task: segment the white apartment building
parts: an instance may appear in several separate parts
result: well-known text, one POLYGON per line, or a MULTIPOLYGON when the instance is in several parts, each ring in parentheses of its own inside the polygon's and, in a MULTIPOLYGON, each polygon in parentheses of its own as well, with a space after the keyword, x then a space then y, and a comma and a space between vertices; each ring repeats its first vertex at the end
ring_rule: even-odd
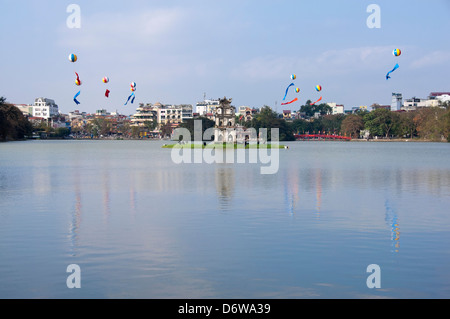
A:
POLYGON ((202 102, 197 102, 196 105, 196 111, 199 115, 200 116, 205 116, 208 114, 212 114, 219 105, 219 100, 205 100, 202 102))
POLYGON ((344 105, 341 105, 333 102, 331 103, 327 103, 327 105, 331 107, 332 111, 331 114, 334 115, 340 114, 344 114, 344 105))
POLYGON ((40 97, 41 98, 36 98, 34 103, 32 106, 32 116, 34 117, 38 117, 46 119, 48 119, 58 115, 59 114, 58 105, 56 105, 55 101, 51 99, 40 97))
POLYGON ((410 99, 405 99, 402 109, 406 111, 411 111, 419 109, 417 108, 434 107, 439 107, 439 100, 437 99, 423 99, 414 97, 410 99))

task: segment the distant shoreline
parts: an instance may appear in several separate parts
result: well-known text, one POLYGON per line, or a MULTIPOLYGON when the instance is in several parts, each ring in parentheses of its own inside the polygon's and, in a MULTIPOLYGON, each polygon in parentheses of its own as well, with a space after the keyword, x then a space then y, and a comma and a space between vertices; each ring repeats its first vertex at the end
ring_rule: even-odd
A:
POLYGON ((372 139, 368 140, 364 139, 352 139, 351 142, 421 142, 444 143, 448 143, 447 141, 443 140, 439 141, 435 140, 417 139, 408 139, 406 138, 400 139, 396 138, 398 139, 372 139))
MULTIPOLYGON (((14 142, 29 141, 33 140, 46 141, 63 141, 61 140, 70 141, 156 141, 164 141, 169 142, 176 143, 176 141, 165 139, 158 139, 136 138, 73 138, 69 139, 65 138, 48 138, 44 139, 36 138, 38 139, 28 138, 30 139, 25 139, 11 140, 13 139, 0 140, 0 143, 14 142)), ((437 143, 450 143, 445 140, 440 140, 416 139, 418 138, 411 139, 405 138, 401 139, 395 138, 397 139, 368 139, 370 140, 362 139, 352 139, 346 142, 358 142, 364 143, 373 142, 404 142, 437 143)), ((279 142, 295 143, 293 142, 309 142, 313 141, 328 142, 335 140, 315 140, 311 139, 311 140, 282 141, 279 142)), ((338 141, 340 142, 344 142, 346 141, 338 141)))

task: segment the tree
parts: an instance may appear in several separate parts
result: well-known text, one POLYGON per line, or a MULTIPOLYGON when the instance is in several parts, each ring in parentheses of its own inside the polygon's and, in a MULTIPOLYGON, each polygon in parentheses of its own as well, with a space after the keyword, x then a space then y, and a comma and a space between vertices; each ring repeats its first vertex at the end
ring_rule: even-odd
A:
POLYGON ((398 113, 391 112, 390 110, 384 109, 377 109, 373 111, 366 113, 363 117, 365 124, 365 128, 370 131, 371 136, 382 136, 389 137, 392 131, 399 122, 399 118, 398 113))
POLYGON ((201 125, 202 129, 201 136, 202 134, 201 140, 203 140, 203 136, 205 131, 209 128, 213 128, 215 126, 215 122, 205 117, 200 117, 196 119, 189 119, 179 125, 180 128, 184 128, 190 131, 191 139, 193 142, 195 137, 194 131, 195 125, 195 121, 201 121, 201 125))
POLYGON ((322 131, 333 133, 338 132, 340 131, 342 123, 346 116, 343 114, 338 114, 334 115, 326 115, 320 118, 321 125, 322 127, 322 131))
POLYGON ((449 111, 438 107, 429 107, 427 108, 423 108, 417 111, 415 117, 413 119, 417 127, 417 132, 421 138, 433 140, 437 141, 441 140, 446 137, 446 132, 448 132, 448 124, 446 121, 446 113, 449 111))
POLYGON ((414 122, 415 112, 404 112, 399 114, 399 123, 398 130, 397 132, 399 136, 408 136, 411 138, 413 138, 417 131, 416 130, 416 123, 414 122))
POLYGON ((262 129, 267 129, 267 140, 270 141, 272 140, 271 131, 272 128, 279 128, 279 141, 291 141, 295 140, 291 126, 289 126, 285 120, 278 118, 278 114, 269 107, 265 105, 261 109, 259 113, 254 117, 250 123, 246 123, 245 128, 253 127, 258 133, 262 129))
POLYGON ((14 140, 23 139, 28 136, 32 136, 32 125, 28 120, 17 107, 6 103, 6 98, 0 96, 0 140, 8 140, 6 139, 14 140))
POLYGON ((358 115, 354 114, 350 114, 345 117, 342 122, 341 129, 341 134, 349 135, 350 137, 355 138, 359 137, 360 133, 360 132, 364 127, 364 123, 362 117, 358 115))

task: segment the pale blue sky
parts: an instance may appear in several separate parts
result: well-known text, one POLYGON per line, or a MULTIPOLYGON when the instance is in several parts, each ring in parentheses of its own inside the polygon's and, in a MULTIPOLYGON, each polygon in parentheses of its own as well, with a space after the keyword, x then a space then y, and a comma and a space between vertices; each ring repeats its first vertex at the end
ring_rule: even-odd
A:
POLYGON ((2 45, 0 64, 0 96, 5 96, 9 102, 20 104, 33 103, 34 98, 42 96, 54 99, 64 113, 77 109, 90 112, 103 108, 125 114, 133 114, 138 102, 177 104, 185 103, 195 105, 206 92, 207 98, 231 97, 235 106, 246 105, 257 107, 268 105, 274 107, 280 112, 284 109, 297 109, 308 99, 314 100, 323 95, 323 101, 344 104, 346 108, 374 103, 390 104, 392 91, 403 93, 404 98, 425 97, 432 91, 450 91, 449 65, 450 61, 450 43, 447 38, 450 27, 450 0, 413 1, 409 0, 373 1, 350 0, 338 1, 251 1, 239 0, 215 1, 197 0, 171 1, 66 1, 0 0, 0 37, 2 45), (65 10, 73 2, 81 7, 81 29, 69 29, 65 23, 69 15, 65 10), (370 14, 366 12, 367 6, 373 3, 381 7, 381 29, 369 29, 365 23, 370 14), (297 95, 291 90, 286 100, 298 97, 300 102, 284 107, 280 105, 286 89, 291 82, 290 73, 298 74, 294 84, 302 91, 297 95), (133 80, 137 83, 136 103, 123 106, 130 92, 129 85, 133 80), (384 76, 397 62, 400 66, 388 82, 384 76), (74 65, 67 60, 70 53, 78 54, 79 59, 74 65), (75 86, 75 71, 79 73, 83 84, 80 88, 75 86), (402 57, 395 58, 391 52, 396 48, 403 49, 402 57), (81 89, 78 107, 73 101, 73 95, 81 89), (108 76, 112 81, 107 85, 101 82, 102 76, 108 76), (316 83, 324 87, 320 94, 314 90, 316 83), (110 100, 103 97, 107 87, 111 92, 110 100))

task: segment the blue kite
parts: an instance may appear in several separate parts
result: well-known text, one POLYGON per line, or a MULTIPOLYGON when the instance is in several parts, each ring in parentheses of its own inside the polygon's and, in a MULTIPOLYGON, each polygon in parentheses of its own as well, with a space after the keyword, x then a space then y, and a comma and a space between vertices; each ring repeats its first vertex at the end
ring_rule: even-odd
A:
POLYGON ((285 95, 283 99, 283 102, 285 100, 288 93, 289 88, 292 86, 294 86, 294 83, 292 83, 287 87, 285 95))
POLYGON ((386 76, 386 79, 387 81, 390 77, 391 79, 390 74, 399 68, 399 66, 397 63, 394 68, 390 71, 388 72, 386 76))
POLYGON ((73 99, 76 104, 79 105, 80 103, 77 99, 78 95, 79 96, 81 92, 80 90, 74 97, 74 99, 73 99))
POLYGON ((128 98, 126 103, 125 104, 126 106, 132 97, 131 104, 135 103, 134 102, 135 98, 135 93, 133 92, 128 98))

